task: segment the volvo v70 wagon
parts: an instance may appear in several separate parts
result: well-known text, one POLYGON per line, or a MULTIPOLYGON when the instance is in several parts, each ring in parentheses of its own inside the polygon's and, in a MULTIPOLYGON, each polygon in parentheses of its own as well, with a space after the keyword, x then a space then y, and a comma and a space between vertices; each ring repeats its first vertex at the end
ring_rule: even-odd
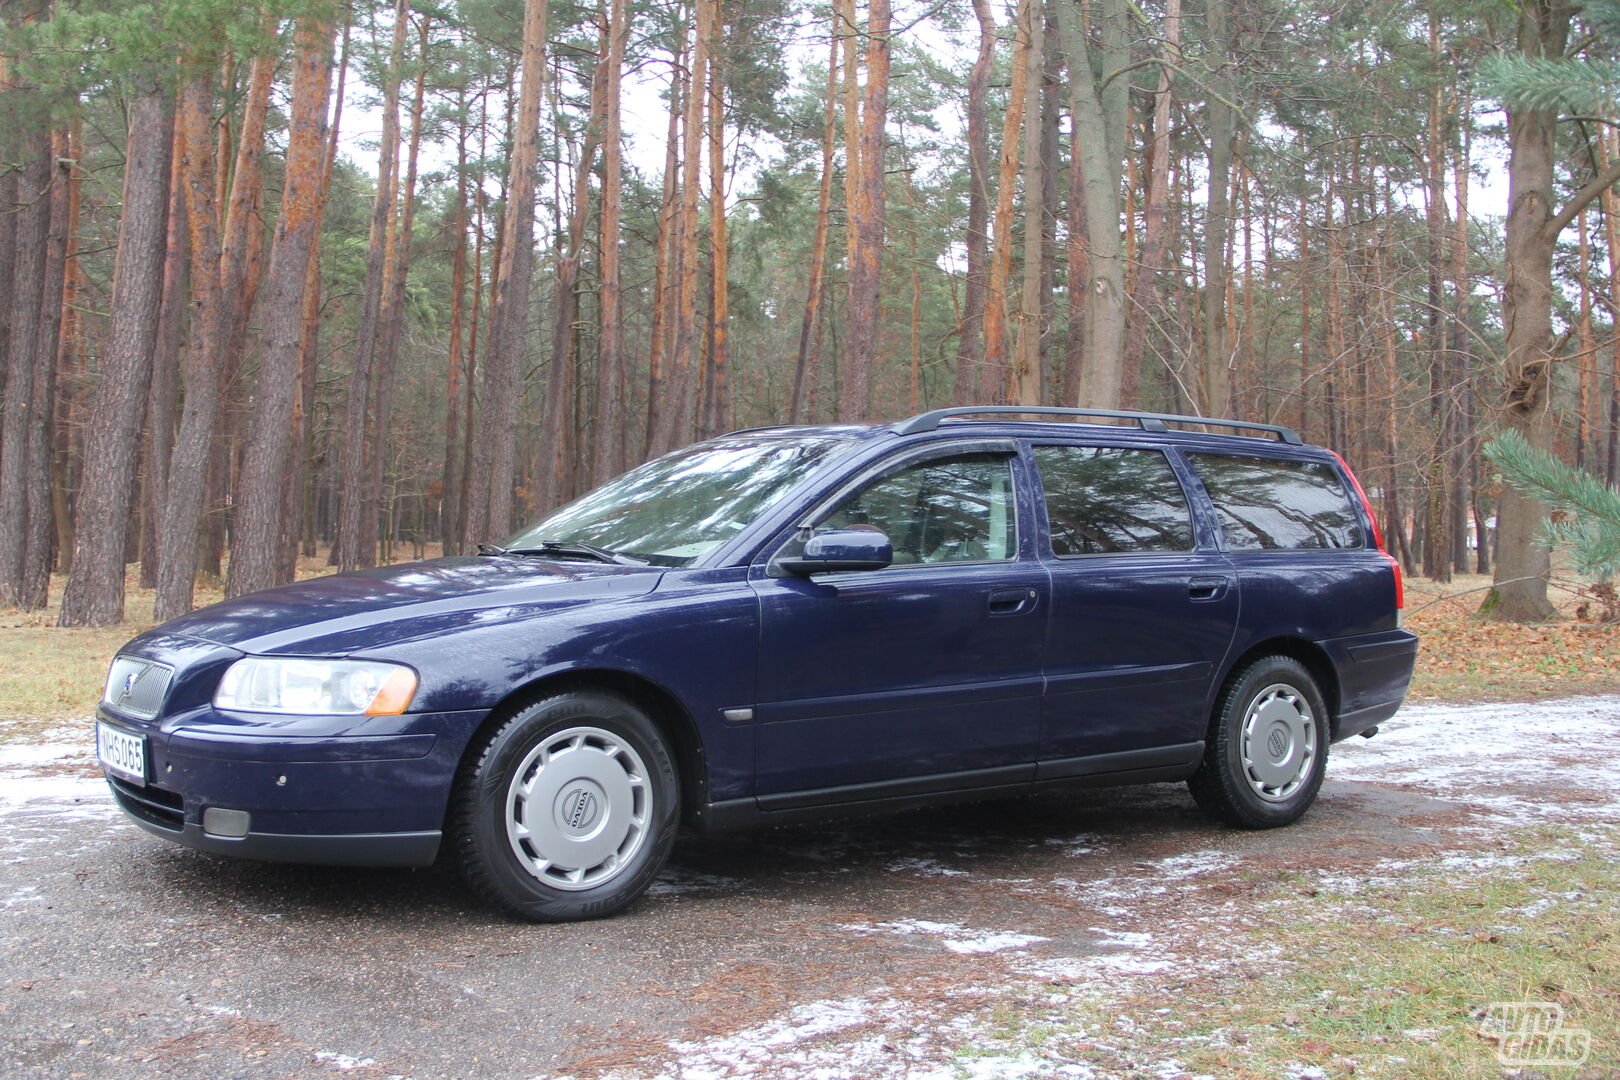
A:
POLYGON ((1296 821, 1318 795, 1332 742, 1373 731, 1404 699, 1417 643, 1401 626, 1402 580, 1359 485, 1342 460, 1282 427, 1150 414, 1005 407, 937 410, 891 425, 770 428, 732 433, 648 462, 474 556, 445 558, 306 581, 206 607, 135 638, 113 660, 97 719, 98 754, 117 802, 146 831, 209 852, 275 861, 408 866, 451 860, 477 892, 522 917, 559 921, 608 915, 634 900, 658 874, 681 825, 710 831, 1083 785, 1186 781, 1200 806, 1236 827, 1267 828, 1296 821))

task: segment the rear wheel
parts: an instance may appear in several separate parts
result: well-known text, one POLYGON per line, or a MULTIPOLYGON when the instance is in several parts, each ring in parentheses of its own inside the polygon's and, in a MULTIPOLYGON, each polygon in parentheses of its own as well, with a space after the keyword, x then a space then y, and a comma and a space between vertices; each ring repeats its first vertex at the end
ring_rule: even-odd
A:
POLYGON ((472 747, 458 782, 452 805, 452 841, 462 876, 476 892, 519 916, 538 921, 570 921, 607 916, 629 904, 645 890, 665 863, 674 840, 679 811, 679 790, 671 754, 656 724, 634 704, 606 693, 569 691, 521 708, 472 747))
POLYGON ((1195 799, 1204 810, 1235 826, 1258 829, 1287 825, 1299 819, 1315 800, 1324 776, 1329 740, 1327 708, 1313 678, 1301 662, 1286 656, 1270 656, 1252 662, 1231 681, 1222 696, 1201 765, 1188 784, 1195 799))

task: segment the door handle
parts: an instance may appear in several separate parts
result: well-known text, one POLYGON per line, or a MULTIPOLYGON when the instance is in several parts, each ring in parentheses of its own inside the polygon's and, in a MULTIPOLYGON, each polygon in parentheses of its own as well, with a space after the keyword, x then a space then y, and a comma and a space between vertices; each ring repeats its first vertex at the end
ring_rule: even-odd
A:
POLYGON ((1206 601, 1218 599, 1224 594, 1230 582, 1228 578, 1221 576, 1199 576, 1190 579, 1188 585, 1189 597, 1195 601, 1206 601))
POLYGON ((993 591, 989 595, 988 607, 991 616, 1008 616, 1022 614, 1033 609, 1036 605, 1038 598, 1037 590, 1030 588, 1017 588, 993 591))

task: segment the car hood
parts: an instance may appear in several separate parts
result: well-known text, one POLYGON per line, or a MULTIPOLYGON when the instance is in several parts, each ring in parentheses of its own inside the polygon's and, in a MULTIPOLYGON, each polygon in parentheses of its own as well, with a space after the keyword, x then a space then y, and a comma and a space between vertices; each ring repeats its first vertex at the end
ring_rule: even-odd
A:
POLYGON ((660 569, 529 558, 453 557, 323 577, 254 593, 203 608, 155 628, 148 636, 196 638, 252 654, 336 655, 372 649, 405 640, 496 619, 514 620, 555 608, 651 592, 661 576, 660 569))

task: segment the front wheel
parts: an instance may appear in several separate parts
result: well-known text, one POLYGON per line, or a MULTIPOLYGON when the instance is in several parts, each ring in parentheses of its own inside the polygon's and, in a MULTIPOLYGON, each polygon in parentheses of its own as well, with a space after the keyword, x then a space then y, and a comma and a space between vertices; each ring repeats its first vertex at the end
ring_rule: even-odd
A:
POLYGON ((1329 742, 1327 709, 1316 683, 1302 663, 1288 656, 1269 656, 1253 662, 1232 679, 1223 694, 1200 768, 1187 783, 1196 801, 1207 812, 1231 824, 1253 830, 1288 825, 1301 818, 1315 800, 1324 776, 1329 742))
POLYGON ((627 701, 605 693, 569 691, 521 708, 478 742, 469 753, 452 800, 452 842, 463 877, 477 893, 523 918, 550 923, 608 916, 629 904, 647 888, 669 856, 679 816, 679 788, 670 752, 658 728, 644 712, 627 701))

